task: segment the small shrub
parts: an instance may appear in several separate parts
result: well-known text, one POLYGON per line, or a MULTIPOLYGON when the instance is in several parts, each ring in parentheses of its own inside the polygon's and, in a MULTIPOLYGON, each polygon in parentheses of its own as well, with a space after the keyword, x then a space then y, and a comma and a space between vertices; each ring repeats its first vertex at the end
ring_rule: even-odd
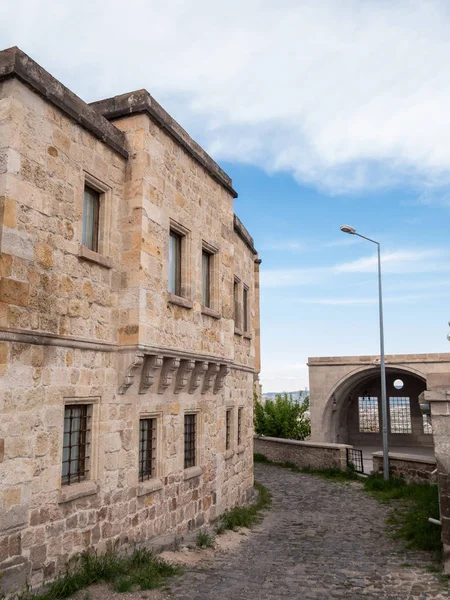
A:
POLYGON ((102 581, 111 583, 116 590, 122 592, 129 591, 135 587, 142 589, 149 589, 160 586, 164 583, 164 579, 179 572, 178 568, 167 563, 144 548, 145 549, 135 549, 130 555, 120 555, 113 550, 99 556, 96 552, 86 552, 74 557, 67 563, 65 571, 39 593, 35 595, 30 588, 16 596, 14 600, 62 600, 71 596, 76 592, 98 582, 102 581))
POLYGON ((214 536, 209 533, 208 531, 204 530, 200 530, 197 534, 196 539, 196 543, 197 547, 202 548, 210 548, 214 547, 215 543, 214 536))
POLYGON ((255 432, 260 435, 287 439, 304 440, 311 434, 310 420, 305 414, 309 409, 309 397, 299 401, 293 398, 292 394, 284 393, 282 394, 277 394, 274 400, 267 399, 264 404, 259 401, 256 395, 254 405, 254 422, 255 432))
POLYGON ((271 504, 271 494, 267 488, 255 481, 255 487, 258 492, 258 497, 255 503, 250 505, 229 509, 222 514, 216 527, 216 533, 220 534, 227 530, 235 530, 236 528, 243 527, 249 528, 261 521, 262 517, 261 511, 268 508, 271 504))
POLYGON ((259 453, 255 453, 254 456, 254 462, 266 463, 270 463, 269 464, 273 461, 271 461, 263 454, 259 453))

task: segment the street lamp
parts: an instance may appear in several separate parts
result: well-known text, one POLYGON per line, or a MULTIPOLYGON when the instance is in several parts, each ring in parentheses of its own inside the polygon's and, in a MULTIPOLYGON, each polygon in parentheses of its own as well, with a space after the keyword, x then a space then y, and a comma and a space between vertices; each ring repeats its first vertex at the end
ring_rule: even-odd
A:
POLYGON ((385 480, 389 480, 389 461, 387 415, 386 373, 385 368, 384 341, 383 313, 382 304, 382 292, 381 269, 380 243, 356 232, 355 228, 348 225, 344 225, 340 228, 342 232, 352 235, 356 235, 377 245, 378 265, 379 310, 380 347, 381 379, 381 395, 382 417, 382 434, 383 456, 383 471, 385 480))

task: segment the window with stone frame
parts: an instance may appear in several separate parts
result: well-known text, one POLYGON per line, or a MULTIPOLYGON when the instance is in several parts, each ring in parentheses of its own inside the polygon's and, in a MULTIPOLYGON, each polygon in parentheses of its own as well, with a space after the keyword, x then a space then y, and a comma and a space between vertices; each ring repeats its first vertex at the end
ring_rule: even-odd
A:
POLYGON ((244 332, 248 332, 249 330, 249 289, 248 287, 244 285, 243 292, 243 305, 242 312, 243 310, 242 328, 244 332))
POLYGON ((182 296, 181 276, 182 258, 182 236, 177 232, 171 229, 170 231, 169 246, 169 284, 168 288, 169 292, 177 296, 182 296))
POLYGON ((226 437, 226 450, 230 450, 232 445, 232 409, 230 408, 226 410, 226 429, 225 433, 226 437))
POLYGON ((235 328, 240 329, 241 324, 240 303, 240 282, 236 277, 234 280, 233 292, 234 298, 234 322, 235 328))
POLYGON ((153 417, 151 418, 144 418, 140 419, 139 438, 139 481, 144 481, 156 477, 157 463, 157 419, 153 417))
POLYGON ((85 184, 84 193, 82 225, 82 245, 95 252, 99 252, 99 234, 100 212, 100 192, 85 184))
POLYGON ((238 446, 241 446, 243 441, 243 407, 239 407, 238 410, 237 434, 237 442, 238 446))
POLYGON ((62 468, 62 485, 69 485, 87 480, 89 477, 91 437, 92 405, 88 404, 67 404, 64 409, 64 430, 63 445, 62 468))
POLYGON ((212 263, 212 254, 203 248, 202 253, 202 306, 209 308, 211 308, 211 289, 212 279, 211 275, 212 263))
POLYGON ((186 413, 184 416, 184 468, 187 469, 196 466, 197 462, 197 413, 186 413))

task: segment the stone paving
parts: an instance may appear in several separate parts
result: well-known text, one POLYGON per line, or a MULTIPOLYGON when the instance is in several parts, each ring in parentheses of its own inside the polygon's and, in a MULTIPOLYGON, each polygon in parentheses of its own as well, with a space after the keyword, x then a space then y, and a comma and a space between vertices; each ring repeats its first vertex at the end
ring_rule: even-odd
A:
POLYGON ((255 478, 271 490, 273 495, 273 506, 263 521, 233 553, 219 554, 208 564, 195 568, 174 580, 171 586, 170 598, 181 600, 272 600, 283 598, 306 600, 344 599, 349 600, 430 600, 449 599, 449 594, 435 575, 425 569, 432 561, 428 553, 405 550, 401 541, 389 539, 385 529, 385 522, 389 508, 373 499, 354 485, 327 481, 318 477, 296 473, 277 467, 257 464, 255 470, 255 478))

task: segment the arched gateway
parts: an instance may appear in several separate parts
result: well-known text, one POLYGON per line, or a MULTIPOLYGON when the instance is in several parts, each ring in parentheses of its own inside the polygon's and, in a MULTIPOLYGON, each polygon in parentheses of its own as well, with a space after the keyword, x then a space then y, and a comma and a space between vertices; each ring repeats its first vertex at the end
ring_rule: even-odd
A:
MULTIPOLYGON (((380 360, 378 356, 359 356, 355 357, 331 357, 309 358, 308 363, 309 369, 312 441, 321 442, 348 443, 360 448, 375 451, 381 449, 381 411, 380 360)), ((425 454, 432 453, 433 441, 431 425, 421 413, 418 397, 427 388, 427 378, 430 374, 450 372, 450 354, 441 354, 391 355, 386 356, 386 372, 388 411, 389 415, 388 426, 390 447, 425 454)))

